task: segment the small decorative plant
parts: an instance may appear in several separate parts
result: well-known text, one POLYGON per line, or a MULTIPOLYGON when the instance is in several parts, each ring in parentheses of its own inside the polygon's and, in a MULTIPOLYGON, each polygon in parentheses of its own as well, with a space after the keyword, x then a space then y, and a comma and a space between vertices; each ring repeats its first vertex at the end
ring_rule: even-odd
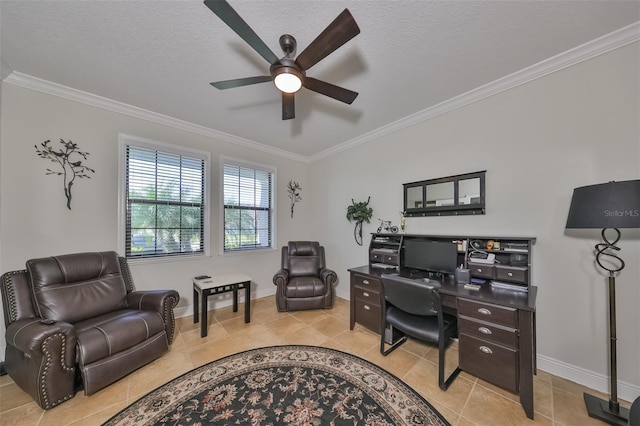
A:
POLYGON ((370 220, 373 214, 373 209, 368 206, 370 200, 369 196, 366 202, 355 202, 352 198, 352 204, 347 207, 346 217, 350 222, 355 221, 354 233, 354 237, 358 245, 362 245, 362 223, 365 222, 370 223, 370 220))
POLYGON ((89 173, 95 173, 95 171, 87 166, 82 164, 82 160, 75 161, 70 157, 74 154, 87 161, 88 152, 83 152, 78 149, 78 145, 70 140, 67 142, 62 139, 59 140, 63 147, 58 150, 54 150, 50 145, 50 140, 46 140, 40 144, 40 148, 34 144, 38 156, 58 164, 62 170, 60 171, 47 170, 46 175, 52 175, 63 176, 64 191, 67 201, 67 208, 71 211, 72 187, 76 178, 90 178, 89 173))
POLYGON ((294 209, 295 203, 301 201, 301 188, 298 182, 290 180, 288 184, 287 190, 288 192, 288 196, 291 200, 291 218, 293 218, 294 213, 294 209))

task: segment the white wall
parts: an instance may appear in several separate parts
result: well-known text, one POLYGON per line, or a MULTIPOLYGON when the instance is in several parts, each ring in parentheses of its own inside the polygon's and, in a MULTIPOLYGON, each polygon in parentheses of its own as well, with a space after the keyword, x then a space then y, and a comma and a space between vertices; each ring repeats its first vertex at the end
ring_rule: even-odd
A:
MULTIPOLYGON (((366 264, 368 237, 363 247, 356 246, 352 236, 352 225, 344 217, 351 200, 364 201, 370 196, 374 214, 372 224, 364 226, 365 234, 377 230, 377 218, 391 219, 397 226, 403 200, 403 183, 482 170, 486 170, 486 216, 407 218, 407 233, 507 236, 535 236, 533 282, 539 289, 537 303, 538 351, 540 368, 608 392, 607 378, 607 278, 594 267, 593 246, 599 239, 599 231, 564 231, 572 192, 575 187, 616 180, 640 179, 639 84, 639 44, 635 43, 558 72, 317 162, 313 164, 314 200, 323 237, 328 241, 328 263, 338 271, 341 283, 337 293, 348 298, 348 268, 366 264)), ((638 230, 625 230, 620 245, 627 266, 617 278, 618 326, 618 366, 621 396, 631 399, 640 394, 640 261, 640 236, 638 230)))
MULTIPOLYGON (((290 239, 306 239, 311 232, 308 226, 313 211, 306 190, 308 186, 308 164, 187 132, 9 84, 3 82, 0 160, 0 197, 3 201, 0 207, 0 245, 2 272, 24 268, 26 259, 74 252, 112 250, 122 253, 117 244, 118 168, 118 132, 211 152, 211 224, 212 256, 188 260, 174 260, 130 262, 137 289, 174 288, 182 296, 175 315, 182 316, 192 313, 192 289, 190 277, 200 274, 242 271, 253 278, 253 295, 259 297, 276 293, 271 278, 280 265, 280 246, 290 239), (277 167, 277 249, 253 253, 220 255, 220 207, 219 158, 220 154, 277 167), (45 175, 46 168, 53 166, 36 155, 34 146, 50 138, 54 147, 60 138, 72 140, 90 154, 86 164, 95 170, 90 179, 77 179, 73 187, 72 210, 67 210, 61 177, 45 175), (304 199, 296 205, 295 216, 291 218, 286 186, 290 178, 299 181, 304 199)), ((217 306, 229 304, 229 294, 222 296, 217 306)), ((0 333, 0 351, 4 359, 4 333, 0 333)))
MULTIPOLYGON (((11 72, 11 68, 6 64, 4 60, 0 58, 0 153, 2 149, 2 140, 1 133, 2 119, 1 121, 2 113, 2 90, 3 84, 1 83, 11 72)), ((2 164, 0 160, 0 213, 2 208, 2 164)), ((0 351, 3 353, 0 355, 0 359, 4 359, 4 334, 0 339, 0 351)), ((2 257, 1 253, 2 243, 1 245, 2 238, 1 225, 0 227, 0 271, 4 271, 2 263, 2 257)), ((0 330, 4 330, 4 316, 0 314, 0 330)), ((1 306, 0 310, 2 310, 1 306)), ((1 215, 0 220, 1 222, 1 215)), ((1 53, 1 47, 0 50, 1 53)))

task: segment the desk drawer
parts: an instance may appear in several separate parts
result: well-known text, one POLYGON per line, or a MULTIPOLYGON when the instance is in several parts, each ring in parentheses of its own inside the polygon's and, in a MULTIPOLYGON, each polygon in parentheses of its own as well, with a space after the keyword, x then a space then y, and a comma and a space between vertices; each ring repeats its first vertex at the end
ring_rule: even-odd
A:
POLYGON ((393 254, 387 253, 373 252, 373 250, 370 254, 370 261, 373 263, 382 263, 392 265, 399 265, 399 258, 398 254, 392 253, 393 254))
POLYGON ((461 316, 459 317, 458 326, 459 333, 469 335, 475 338, 502 345, 514 349, 518 349, 518 337, 517 330, 503 327, 488 323, 469 319, 461 316))
POLYGON ((379 279, 369 277, 356 274, 352 274, 352 282, 354 286, 359 287, 363 289, 369 289, 379 293, 381 289, 381 283, 379 279))
POLYGON ((515 329, 518 329, 517 313, 517 309, 479 302, 467 299, 461 298, 458 301, 458 314, 480 320, 515 329))
POLYGON ((355 293, 350 296, 354 297, 355 295, 356 300, 367 304, 374 305, 379 308, 380 306, 380 293, 372 288, 365 287, 365 288, 358 286, 354 286, 353 291, 355 293))
POLYGON ((454 296, 440 293, 441 305, 444 307, 452 308, 453 309, 457 309, 457 298, 454 296))
POLYGON ((471 374, 514 393, 518 393, 518 351, 495 344, 464 334, 460 334, 459 341, 459 361, 461 369, 471 374))
POLYGON ((470 270, 470 274, 474 277, 489 279, 495 279, 495 266, 490 264, 474 263, 470 261, 468 263, 468 269, 470 270))
POLYGON ((527 275, 528 267, 506 266, 501 266, 495 265, 496 277, 497 280, 503 280, 521 283, 526 285, 528 282, 528 273, 527 275))
POLYGON ((375 303, 357 298, 355 304, 355 321, 375 332, 380 333, 381 323, 381 309, 376 299, 375 303))
POLYGON ((383 261, 383 255, 382 253, 374 252, 370 252, 370 261, 376 263, 382 263, 383 261))

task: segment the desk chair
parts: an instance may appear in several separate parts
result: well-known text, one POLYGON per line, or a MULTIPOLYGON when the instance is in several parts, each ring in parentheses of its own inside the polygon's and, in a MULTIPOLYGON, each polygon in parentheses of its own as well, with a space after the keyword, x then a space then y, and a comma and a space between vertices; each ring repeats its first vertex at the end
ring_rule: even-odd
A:
POLYGON ((629 414, 628 425, 631 426, 636 425, 640 425, 640 395, 632 404, 629 410, 629 414))
POLYGON ((439 351, 439 386, 442 390, 446 390, 461 371, 458 366, 445 381, 445 349, 451 338, 457 334, 457 318, 453 315, 443 313, 438 292, 440 285, 436 282, 423 282, 394 275, 381 274, 382 288, 381 300, 382 312, 382 321, 380 351, 382 355, 386 356, 405 342, 409 336, 432 343, 437 343, 439 351), (385 335, 384 331, 389 325, 405 335, 385 351, 385 335))

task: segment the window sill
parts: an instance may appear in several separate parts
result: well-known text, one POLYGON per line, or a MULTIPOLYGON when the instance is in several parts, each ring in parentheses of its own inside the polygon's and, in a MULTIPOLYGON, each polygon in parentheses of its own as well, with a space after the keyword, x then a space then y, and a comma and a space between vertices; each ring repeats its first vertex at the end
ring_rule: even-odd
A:
POLYGON ((153 257, 143 258, 127 258, 127 262, 132 265, 152 264, 159 263, 171 262, 184 261, 191 261, 205 259, 210 259, 213 257, 209 254, 196 254, 192 255, 172 256, 153 257))

